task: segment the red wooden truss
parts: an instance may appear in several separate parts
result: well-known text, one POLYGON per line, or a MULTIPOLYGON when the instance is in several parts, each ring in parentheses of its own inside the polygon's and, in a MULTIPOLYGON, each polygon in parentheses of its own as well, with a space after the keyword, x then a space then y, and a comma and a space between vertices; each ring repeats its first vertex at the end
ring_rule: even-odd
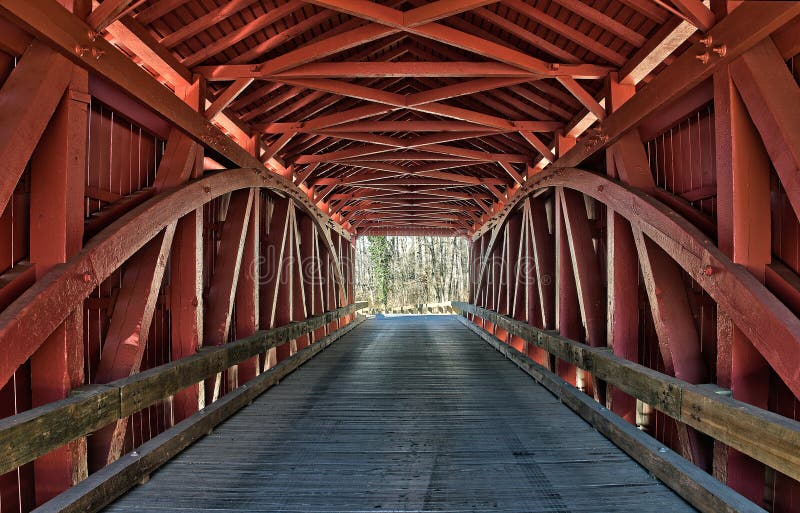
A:
MULTIPOLYGON (((0 402, 1 419, 253 334, 353 304, 354 242, 359 235, 465 236, 471 239, 470 302, 688 381, 717 384, 738 399, 793 420, 800 416, 800 103, 800 3, 679 0, 0 0, 0 402)), ((0 511, 28 511, 353 319, 351 314, 223 370, 160 401, 0 476, 0 511)), ((778 512, 797 511, 798 482, 655 411, 591 375, 485 322, 474 319, 505 342, 512 344, 751 499, 778 512)))

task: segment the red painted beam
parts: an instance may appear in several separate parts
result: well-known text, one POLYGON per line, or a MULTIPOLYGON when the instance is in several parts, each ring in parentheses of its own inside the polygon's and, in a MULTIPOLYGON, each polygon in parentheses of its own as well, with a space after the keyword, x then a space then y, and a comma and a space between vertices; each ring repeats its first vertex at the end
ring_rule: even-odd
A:
MULTIPOLYGON (((204 323, 204 345, 221 345, 228 342, 232 319, 233 306, 242 263, 242 259, 252 208, 254 194, 252 188, 231 192, 229 203, 222 227, 214 265, 211 275, 208 295, 206 319, 204 323)), ((208 380, 206 387, 206 403, 209 404, 217 399, 221 393, 221 378, 219 375, 216 380, 208 380)))
POLYGON ((72 65, 67 60, 40 42, 35 42, 25 52, 17 65, 0 88, 0 119, 4 120, 0 127, 0 213, 5 209, 29 160, 51 117, 55 111, 70 80, 72 65))
MULTIPOLYGON (((30 258, 35 267, 38 280, 55 266, 63 263, 80 251, 83 241, 84 188, 86 179, 88 120, 88 74, 78 67, 70 66, 72 77, 66 93, 61 100, 31 159, 30 224, 30 258)), ((30 361, 32 403, 34 407, 66 398, 72 389, 84 385, 83 307, 79 304, 33 355, 30 361)), ((86 438, 80 438, 34 462, 34 472, 37 504, 41 504, 88 476, 86 438)))
MULTIPOLYGON (((98 365, 95 378, 97 383, 107 383, 138 372, 147 342, 159 292, 163 278, 176 226, 173 222, 162 233, 144 246, 132 259, 126 267, 103 346, 102 356, 98 365)), ((97 470, 117 460, 121 455, 128 422, 127 418, 118 421, 94 434, 89 441, 89 457, 91 470, 97 470)))

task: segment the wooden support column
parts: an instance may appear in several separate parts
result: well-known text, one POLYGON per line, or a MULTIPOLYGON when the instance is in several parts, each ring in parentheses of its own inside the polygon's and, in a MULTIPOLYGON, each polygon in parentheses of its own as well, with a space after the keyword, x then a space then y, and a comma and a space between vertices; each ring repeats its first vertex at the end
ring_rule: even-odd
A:
MULTIPOLYGON (((495 305, 494 310, 504 315, 508 315, 509 311, 508 295, 510 287, 509 277, 513 275, 510 273, 511 259, 509 255, 509 245, 511 234, 509 228, 511 220, 509 219, 502 229, 502 234, 498 237, 499 241, 498 251, 498 255, 493 262, 492 268, 496 279, 495 289, 495 305)), ((495 336, 508 344, 508 332, 500 326, 495 326, 495 336)))
POLYGON ((579 306, 586 334, 586 343, 594 347, 605 346, 604 315, 603 284, 593 240, 591 221, 587 215, 586 204, 582 193, 567 189, 561 189, 560 198, 562 211, 564 219, 578 295, 579 306))
MULTIPOLYGON (((701 343, 688 298, 681 268, 676 262, 634 226, 633 233, 638 258, 662 357, 667 373, 692 383, 703 383, 707 378, 707 372, 701 351, 701 343)), ((621 181, 649 192, 656 190, 645 151, 637 132, 633 131, 621 138, 612 148, 617 173, 621 181)), ((682 424, 678 424, 678 433, 681 454, 702 468, 710 468, 707 441, 695 431, 682 424)))
MULTIPOLYGON (((585 200, 582 193, 567 189, 560 189, 559 199, 564 220, 576 287, 579 308, 587 344, 594 347, 605 346, 605 320, 603 283, 593 239, 591 221, 588 216, 585 200)), ((589 372, 578 369, 578 374, 583 384, 583 388, 600 402, 605 403, 605 384, 593 379, 589 372)))
MULTIPOLYGON (((295 208, 294 215, 294 221, 292 227, 292 247, 291 258, 289 262, 291 269, 291 321, 301 321, 308 317, 306 302, 306 280, 304 274, 304 261, 302 257, 301 246, 301 235, 299 226, 304 215, 295 208)), ((296 341, 296 350, 301 350, 308 346, 310 342, 310 335, 301 335, 296 341)), ((347 273, 344 272, 345 280, 347 280, 347 273)), ((348 243, 345 247, 349 247, 348 243)))
MULTIPOLYGON (((260 316, 259 285, 261 275, 260 268, 260 248, 261 196, 259 191, 254 191, 249 221, 247 228, 235 298, 236 310, 236 337, 241 338, 251 335, 259 329, 260 316)), ((259 358, 257 356, 238 365, 237 375, 239 380, 235 383, 229 381, 229 389, 255 378, 260 372, 259 358)), ((234 374, 230 372, 229 377, 234 374)))
MULTIPOLYGON (((316 227, 310 217, 302 216, 299 223, 301 268, 303 272, 305 287, 306 310, 309 316, 315 316, 324 313, 322 299, 321 265, 320 264, 318 239, 316 235, 316 227)), ((313 341, 317 340, 326 334, 323 328, 313 331, 313 341)))
MULTIPOLYGON (((138 371, 147 342, 154 313, 176 227, 174 223, 135 254, 127 263, 108 329, 96 375, 96 383, 105 383, 126 377, 138 371)), ((90 470, 95 471, 118 459, 121 454, 128 422, 127 417, 97 432, 89 440, 90 470)))
MULTIPOLYGON (((228 342, 232 318, 233 305, 238 282, 252 207, 254 192, 251 188, 234 191, 230 195, 230 201, 222 228, 214 268, 211 277, 208 295, 208 306, 204 328, 204 345, 221 345, 228 342)), ((206 382, 206 404, 213 402, 221 395, 222 378, 220 374, 214 379, 206 382)), ((235 374, 236 369, 232 367, 227 374, 235 374)))
MULTIPOLYGON (((486 249, 487 267, 484 285, 486 297, 486 308, 497 311, 498 305, 498 284, 500 280, 500 270, 498 264, 502 250, 502 233, 497 235, 498 243, 495 243, 493 247, 486 249)), ((495 324, 487 320, 484 327, 491 333, 497 336, 495 324)), ((503 230, 500 226, 494 230, 503 230)))
MULTIPOLYGON (((203 209, 197 209, 182 217, 178 222, 170 260, 170 311, 171 315, 172 355, 173 360, 190 356, 196 353, 202 344, 203 319, 203 209)), ((173 397, 173 415, 176 423, 190 416, 205 406, 204 382, 200 382, 180 392, 173 397)))
MULTIPOLYGON (((284 281, 286 280, 284 272, 284 261, 289 250, 289 224, 293 207, 290 198, 271 198, 271 210, 266 234, 262 243, 264 259, 262 269, 262 273, 265 278, 263 287, 260 293, 261 305, 260 309, 261 321, 261 326, 272 328, 281 324, 283 320, 280 316, 287 317, 280 313, 288 310, 278 302, 284 300, 284 281)), ((288 354, 288 342, 267 355, 265 369, 277 362, 277 353, 279 348, 281 355, 288 354)))
MULTIPOLYGON (((350 242, 347 243, 348 249, 348 260, 347 262, 348 276, 346 281, 347 285, 347 293, 348 303, 355 303, 355 264, 356 260, 355 255, 356 248, 355 247, 355 238, 352 238, 350 242)), ((356 317, 356 313, 354 312, 349 315, 350 322, 355 321, 356 317)))
MULTIPOLYGON (((735 262, 744 266, 763 283, 771 257, 770 159, 726 68, 714 73, 714 86, 717 188, 718 247, 735 262)), ((770 367, 746 336, 733 323, 729 315, 722 308, 717 309, 717 384, 732 391, 734 398, 765 409, 769 406, 769 385, 770 367)), ((764 504, 764 465, 755 460, 717 442, 715 446, 713 468, 715 476, 759 505, 764 504)))
MULTIPOLYGON (((203 323, 203 209, 197 209, 184 216, 178 221, 170 259, 170 283, 169 292, 171 343, 171 355, 174 360, 195 354, 202 345, 203 323)), ((178 422, 190 416, 205 406, 204 382, 199 382, 176 394, 172 400, 174 422, 178 422)), ((194 151, 194 164, 187 154, 179 176, 168 180, 166 174, 156 177, 165 186, 179 185, 189 179, 202 176, 203 170, 204 152, 203 147, 197 144, 192 144, 187 151, 194 151)), ((201 77, 195 77, 194 83, 176 92, 191 107, 202 113, 205 105, 205 80, 201 77)), ((182 152, 185 147, 182 143, 178 152, 182 152)))
MULTIPOLYGON (((638 229, 634 229, 634 239, 636 243, 644 283, 659 344, 659 348, 667 373, 690 383, 702 383, 707 381, 707 374, 701 352, 700 340, 680 268, 673 259, 638 229)), ((682 455, 703 469, 709 468, 710 462, 705 440, 695 431, 679 423, 678 436, 682 455)))
MULTIPOLYGON (((506 229, 508 234, 507 267, 507 301, 509 312, 512 318, 525 322, 527 319, 525 287, 526 278, 523 274, 526 262, 525 243, 526 230, 523 221, 526 212, 522 212, 510 217, 506 229)), ((526 342, 520 337, 511 335, 509 342, 513 347, 520 351, 524 351, 526 342)))
MULTIPOLYGON (((83 213, 88 127, 88 72, 76 66, 71 66, 71 80, 31 160, 30 233, 30 258, 38 280, 56 265, 65 262, 82 248, 83 234, 83 213)), ((32 407, 66 398, 71 390, 84 384, 83 314, 82 305, 76 307, 67 318, 47 339, 31 358, 32 407)), ((36 504, 41 504, 88 476, 86 437, 82 437, 36 460, 34 464, 36 504)))
MULTIPOLYGON (((476 271, 480 268, 479 261, 480 256, 479 251, 479 243, 480 239, 476 240, 470 240, 469 245, 468 280, 469 278, 468 287, 468 299, 471 304, 476 304, 476 293, 475 289, 476 283, 476 271)), ((467 316, 472 320, 475 316, 467 316)))
MULTIPOLYGON (((337 300, 335 296, 334 272, 332 268, 333 264, 333 259, 330 250, 323 244, 321 246, 323 258, 322 263, 322 277, 323 291, 325 299, 324 302, 326 311, 333 309, 337 306, 337 300)), ((336 329, 337 325, 335 320, 326 326, 328 333, 336 329)))
MULTIPOLYGON (((638 345, 639 331, 639 267, 635 243, 630 223, 607 205, 606 212, 607 342, 616 355, 633 362, 639 363, 639 349, 638 345)), ((614 387, 610 387, 607 396, 607 407, 630 423, 636 425, 636 399, 614 387)), ((620 84, 616 73, 611 73, 608 81, 607 108, 610 114, 635 94, 635 86, 631 84, 620 84)), ((613 145, 606 153, 606 164, 607 174, 614 178, 619 178, 614 157, 613 145)))
MULTIPOLYGON (((606 208, 607 222, 606 229, 607 245, 607 341, 614 354, 632 362, 639 362, 638 334, 639 326, 639 268, 636 247, 630 223, 610 208, 606 208)), ((613 387, 608 394, 608 407, 615 413, 632 424, 636 424, 636 399, 613 387)))
MULTIPOLYGON (((278 327, 292 322, 293 302, 292 290, 294 283, 292 272, 293 266, 292 260, 294 251, 293 250, 295 225, 295 206, 291 202, 287 212, 285 228, 284 245, 278 265, 279 272, 275 290, 275 300, 273 314, 273 326, 278 327)), ((297 343, 296 338, 276 347, 277 362, 281 362, 297 352, 297 343)))
MULTIPOLYGON (((576 340, 580 340, 580 320, 578 315, 579 309, 577 302, 577 291, 574 274, 572 270, 568 238, 563 212, 563 206, 560 200, 561 190, 556 188, 553 200, 555 259, 554 270, 556 286, 555 291, 556 300, 555 327, 563 336, 576 340)), ((556 133, 556 156, 560 157, 565 154, 575 145, 576 141, 574 137, 568 137, 561 133, 556 133)), ((556 364, 556 370, 560 376, 572 384, 576 384, 577 374, 577 368, 559 360, 556 364)))
POLYGON ((556 252, 554 236, 550 229, 545 200, 535 198, 530 200, 530 227, 533 250, 533 254, 536 270, 536 286, 540 308, 538 326, 544 329, 556 329, 556 290, 555 257, 556 252))
MULTIPOLYGON (((537 270, 531 215, 531 199, 527 198, 523 204, 522 229, 522 240, 520 246, 520 253, 522 257, 518 266, 518 287, 522 290, 517 293, 519 311, 515 312, 515 318, 522 317, 530 325, 539 328, 543 327, 541 308, 539 297, 539 282, 537 270)), ((547 352, 537 346, 526 341, 524 347, 524 353, 540 364, 549 367, 549 356, 547 352)))
MULTIPOLYGON (((556 283, 556 328, 561 336, 574 340, 581 340, 580 318, 576 283, 570 256, 567 227, 565 222, 562 203, 559 199, 562 193, 560 188, 556 188, 554 201, 555 229, 555 261, 556 283)), ((557 360, 556 369, 560 377, 573 385, 577 385, 577 368, 562 360, 557 360)))

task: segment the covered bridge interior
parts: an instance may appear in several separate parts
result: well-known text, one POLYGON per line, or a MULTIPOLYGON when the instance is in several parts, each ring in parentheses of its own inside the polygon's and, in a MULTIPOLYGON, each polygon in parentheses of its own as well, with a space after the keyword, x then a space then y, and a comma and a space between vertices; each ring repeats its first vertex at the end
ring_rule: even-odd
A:
POLYGON ((0 512, 63 511, 311 511, 800 511, 800 2, 710 0, 0 0, 0 512), (451 304, 459 315, 365 319, 353 288, 355 240, 368 234, 464 237, 470 241, 469 299, 451 304))

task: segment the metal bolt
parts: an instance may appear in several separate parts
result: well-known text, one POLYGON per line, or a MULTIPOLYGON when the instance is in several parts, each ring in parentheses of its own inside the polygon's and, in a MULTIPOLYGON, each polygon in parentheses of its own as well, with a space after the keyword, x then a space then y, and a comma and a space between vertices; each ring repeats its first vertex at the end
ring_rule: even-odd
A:
POLYGON ((99 60, 105 53, 105 51, 98 48, 92 47, 91 52, 92 56, 97 60, 99 60))
POLYGON ((89 272, 84 272, 82 276, 81 277, 85 284, 86 283, 90 283, 93 281, 93 277, 91 273, 89 272))
POLYGON ((660 453, 665 453, 669 452, 669 449, 665 447, 662 447, 658 449, 659 454, 660 453))
POLYGON ((727 48, 725 44, 723 44, 717 46, 713 48, 713 52, 720 57, 724 57, 727 53, 727 48))
POLYGON ((700 43, 702 44, 707 48, 711 47, 713 43, 713 36, 711 35, 706 35, 706 36, 700 39, 700 43))
POLYGON ((209 186, 205 186, 204 185, 203 190, 205 193, 209 193, 211 192, 211 188, 209 186))
POLYGON ((710 265, 706 265, 701 271, 702 274, 706 276, 711 276, 714 274, 714 270, 712 266, 710 265))
POLYGON ((99 35, 99 33, 95 31, 90 29, 87 33, 88 38, 93 42, 96 40, 99 35))
POLYGON ((709 60, 710 60, 710 56, 708 52, 703 52, 705 53, 697 54, 695 58, 703 64, 708 64, 709 60))
POLYGON ((75 53, 80 57, 84 57, 84 56, 88 51, 89 53, 89 48, 85 46, 77 45, 76 45, 74 49, 75 53))
POLYGON ((558 63, 550 63, 548 66, 551 71, 555 71, 559 70, 560 66, 560 64, 558 63))
POLYGON ((135 451, 135 450, 130 453, 130 456, 135 458, 139 456, 139 455, 138 451, 135 451))

